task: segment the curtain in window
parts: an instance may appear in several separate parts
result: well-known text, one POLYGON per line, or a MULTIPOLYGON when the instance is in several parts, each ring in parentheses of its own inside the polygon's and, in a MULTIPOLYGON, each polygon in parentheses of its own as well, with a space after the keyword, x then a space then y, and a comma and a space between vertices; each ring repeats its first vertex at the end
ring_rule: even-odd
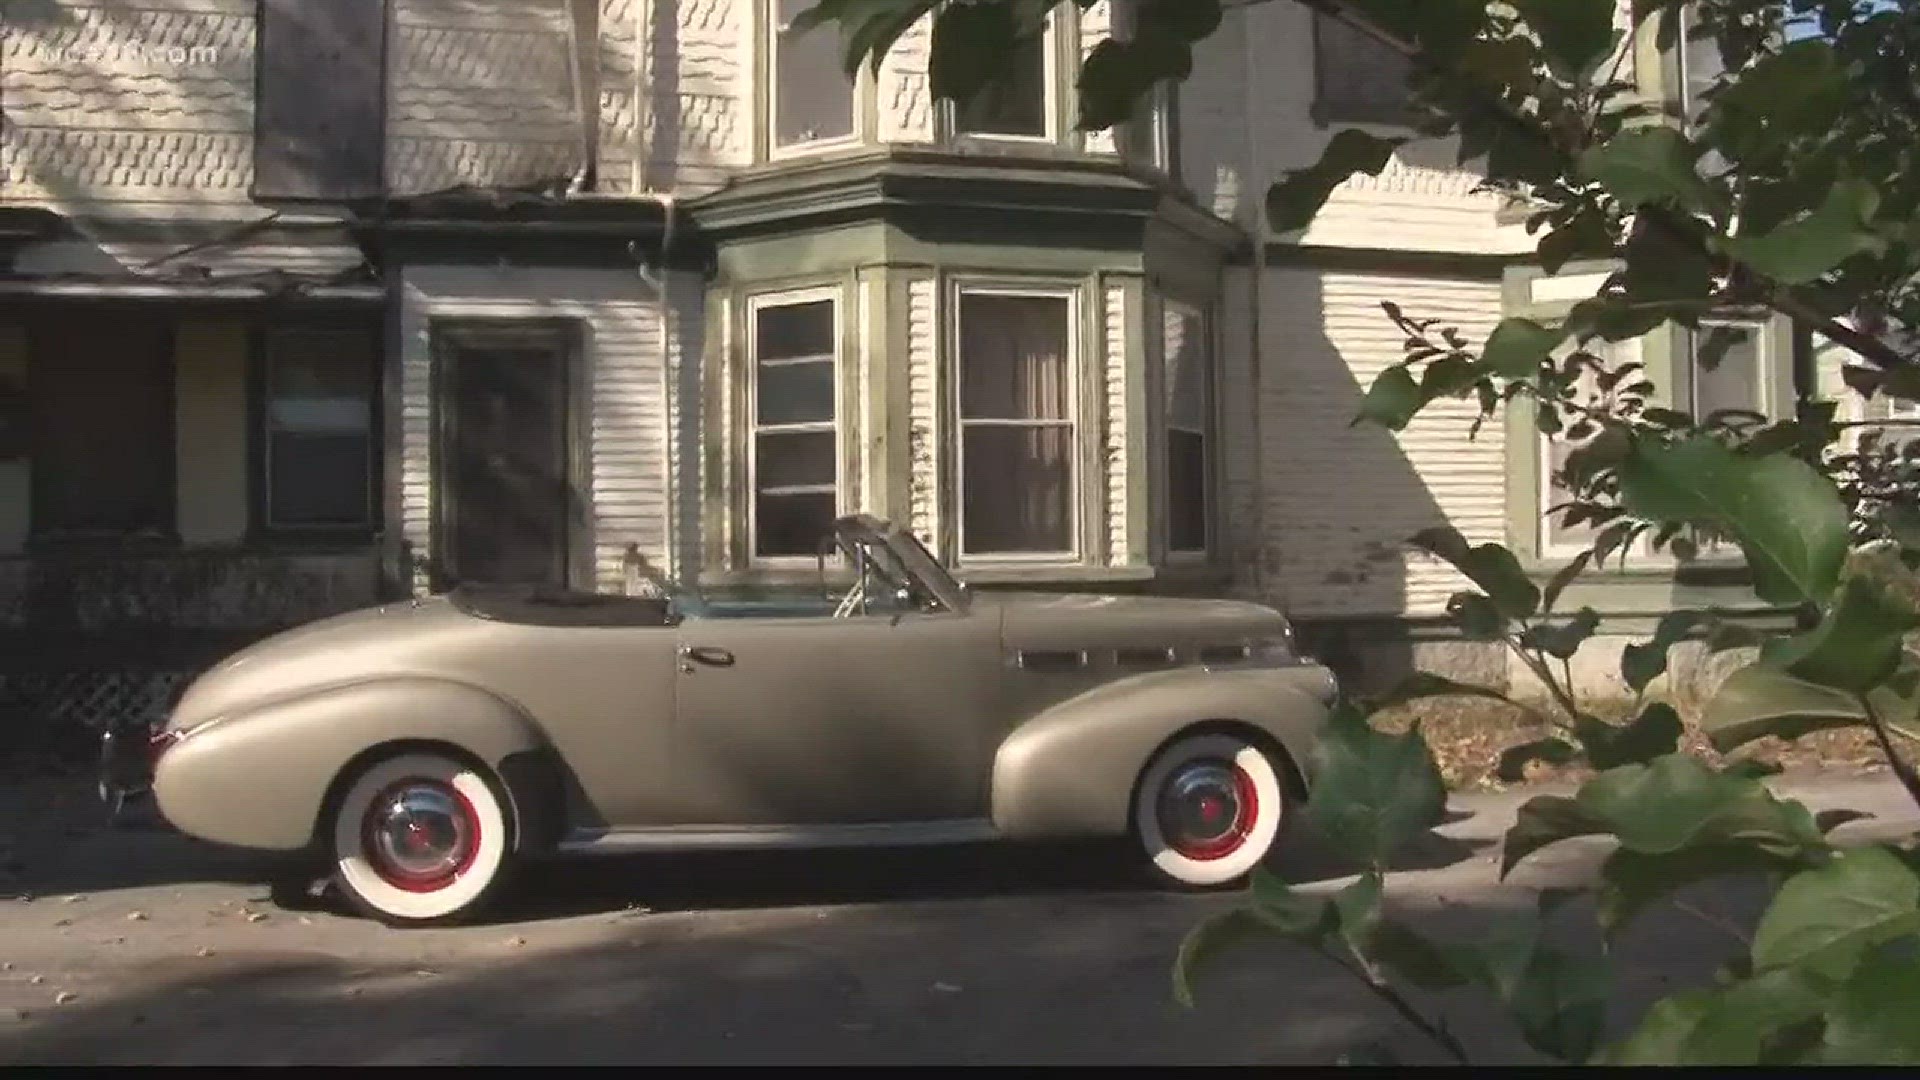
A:
POLYGON ((1074 430, 1068 328, 1070 305, 1065 297, 970 294, 961 298, 960 363, 965 546, 969 554, 1059 552, 1073 550, 1074 430))

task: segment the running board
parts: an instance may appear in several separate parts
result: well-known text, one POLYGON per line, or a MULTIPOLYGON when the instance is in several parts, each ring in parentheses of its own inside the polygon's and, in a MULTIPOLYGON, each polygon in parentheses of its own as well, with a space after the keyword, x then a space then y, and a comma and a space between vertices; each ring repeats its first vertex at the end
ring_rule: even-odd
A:
POLYGON ((561 855, 612 855, 664 851, 709 850, 795 850, 840 848, 930 846, 973 843, 998 839, 1001 835, 989 819, 956 819, 924 822, 797 826, 675 826, 636 829, 578 830, 563 839, 555 849, 561 855))

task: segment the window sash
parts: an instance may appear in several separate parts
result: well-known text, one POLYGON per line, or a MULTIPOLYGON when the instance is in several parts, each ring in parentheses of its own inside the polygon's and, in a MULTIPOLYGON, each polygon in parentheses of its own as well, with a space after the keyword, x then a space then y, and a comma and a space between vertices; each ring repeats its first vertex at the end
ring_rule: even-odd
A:
POLYGON ((1214 399, 1213 366, 1209 321, 1199 308, 1169 300, 1162 302, 1161 368, 1165 436, 1162 450, 1166 481, 1164 536, 1170 554, 1201 555, 1209 549, 1212 532, 1212 420, 1214 399), (1187 490, 1178 486, 1188 474, 1177 434, 1196 444, 1200 455, 1198 490, 1187 490), (1177 520, 1176 509, 1197 516, 1197 521, 1177 520))
MULTIPOLYGON (((836 39, 829 28, 818 28, 796 39, 786 39, 784 29, 796 15, 814 5, 815 0, 761 0, 767 24, 767 95, 766 102, 768 147, 772 156, 820 150, 858 142, 860 101, 857 80, 846 80, 838 62, 836 39), (807 137, 787 139, 782 131, 786 114, 783 107, 803 99, 800 94, 792 93, 781 61, 790 47, 802 54, 795 69, 805 82, 803 92, 824 93, 830 78, 843 80, 846 99, 845 130, 807 137), (823 41, 825 56, 830 62, 830 73, 823 74, 812 68, 819 62, 823 41)), ((841 83, 833 83, 832 88, 837 98, 841 83)), ((826 109, 817 110, 824 116, 826 109)))
POLYGON ((1018 83, 1004 81, 1015 77, 1011 63, 1002 81, 986 88, 967 103, 950 105, 953 131, 961 137, 1050 142, 1057 138, 1057 18, 1050 13, 1042 32, 1017 44, 1019 48, 1033 47, 1037 53, 1038 70, 1020 73, 1034 78, 1039 101, 1022 100, 1012 95, 1023 93, 1018 83), (1016 101, 1022 106, 1033 105, 1038 109, 1038 127, 1020 120, 1008 122, 1006 111, 996 111, 1016 101))
MULTIPOLYGON (((963 559, 1056 561, 1077 557, 1079 552, 1084 478, 1079 446, 1082 412, 1080 346, 1077 334, 1077 294, 1069 289, 1039 289, 964 287, 957 291, 954 333, 956 339, 954 392, 957 421, 956 479, 957 483, 959 550, 963 559), (997 546, 981 549, 973 546, 976 537, 1002 531, 1000 525, 969 528, 968 467, 970 433, 993 431, 1064 431, 1064 489, 1061 494, 1065 546, 1050 548, 997 546), (1048 336, 1061 350, 1060 416, 1016 416, 968 415, 966 397, 969 300, 991 298, 1044 299, 1060 321, 1048 329, 1048 336)), ((1053 388, 1034 387, 1050 399, 1053 388)))
POLYGON ((839 292, 829 289, 776 294, 752 298, 748 305, 745 478, 743 492, 749 562, 756 564, 795 562, 814 559, 816 552, 794 550, 769 533, 763 507, 769 501, 792 503, 832 495, 833 507, 822 528, 831 527, 831 515, 838 514, 843 472, 839 434, 842 406, 840 387, 843 313, 839 292), (790 369, 807 365, 831 365, 829 416, 823 419, 763 422, 762 371, 790 369), (765 311, 824 304, 830 316, 833 351, 762 359, 761 324, 765 311), (832 476, 810 481, 788 476, 769 484, 764 443, 808 435, 826 435, 832 476))
POLYGON ((369 527, 375 519, 378 486, 374 415, 379 353, 377 338, 372 330, 307 327, 278 327, 266 332, 263 354, 265 368, 261 450, 261 514, 268 529, 349 529, 369 527), (360 506, 354 515, 298 513, 299 497, 281 493, 283 459, 318 446, 338 449, 343 441, 357 442, 362 465, 360 506), (358 367, 357 376, 308 392, 287 383, 288 374, 303 363, 313 363, 328 376, 346 375, 358 367))

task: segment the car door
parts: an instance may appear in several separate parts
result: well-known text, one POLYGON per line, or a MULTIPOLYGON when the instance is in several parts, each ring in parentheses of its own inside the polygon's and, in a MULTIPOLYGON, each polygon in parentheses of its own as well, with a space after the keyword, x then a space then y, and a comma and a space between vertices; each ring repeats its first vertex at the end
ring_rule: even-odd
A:
POLYGON ((674 765, 681 823, 714 825, 845 824, 950 820, 986 816, 988 775, 1002 687, 997 620, 966 613, 941 612, 825 618, 729 618, 689 620, 681 626, 676 705, 674 765))

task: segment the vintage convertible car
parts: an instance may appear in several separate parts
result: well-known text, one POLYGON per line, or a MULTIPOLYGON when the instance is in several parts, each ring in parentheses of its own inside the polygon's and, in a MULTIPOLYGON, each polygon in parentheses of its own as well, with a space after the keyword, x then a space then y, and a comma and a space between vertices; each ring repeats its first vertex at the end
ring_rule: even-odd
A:
MULTIPOLYGON (((393 925, 467 917, 497 896, 515 866, 540 857, 698 848, 829 847, 1101 835, 1135 837, 1148 865, 1170 882, 1201 887, 1236 881, 1268 854, 1311 779, 1304 769, 1336 691, 1330 672, 1296 653, 1288 621, 1268 607, 1229 601, 973 592, 955 580, 910 534, 861 515, 835 523, 846 593, 778 602, 718 600, 657 580, 666 598, 475 589, 333 617, 273 637, 234 655, 193 682, 148 746, 152 790, 163 817, 186 834, 230 845, 309 858, 357 909, 393 925)), ((110 752, 109 772, 125 780, 128 763, 110 752)))

